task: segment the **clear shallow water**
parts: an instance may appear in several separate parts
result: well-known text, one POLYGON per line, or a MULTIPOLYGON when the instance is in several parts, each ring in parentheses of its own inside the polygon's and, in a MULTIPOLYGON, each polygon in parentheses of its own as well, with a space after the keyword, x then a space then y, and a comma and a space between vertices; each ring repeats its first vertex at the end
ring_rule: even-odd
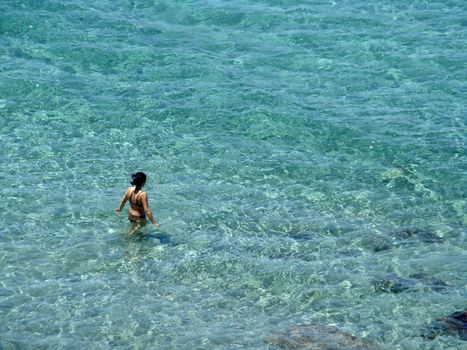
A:
POLYGON ((463 349, 466 343, 453 336, 441 336, 430 342, 419 336, 430 323, 466 307, 465 157, 467 9, 463 1, 308 1, 30 1, 0 1, 0 127, 1 163, 0 348, 269 349, 264 339, 290 325, 328 323, 389 349, 463 349), (146 189, 161 229, 148 228, 144 236, 128 237, 128 219, 113 213, 133 171, 143 170, 150 176, 146 189), (423 284, 400 293, 379 292, 374 281, 389 275, 405 278, 421 273, 442 280, 448 287, 439 289, 423 284), (408 230, 419 232, 410 238, 401 231, 408 230))

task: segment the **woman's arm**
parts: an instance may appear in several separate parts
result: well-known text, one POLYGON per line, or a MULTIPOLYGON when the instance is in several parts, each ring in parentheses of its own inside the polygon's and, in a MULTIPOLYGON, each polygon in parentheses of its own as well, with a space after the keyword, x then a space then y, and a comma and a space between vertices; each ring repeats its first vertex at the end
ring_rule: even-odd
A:
POLYGON ((159 225, 154 219, 151 211, 149 207, 148 202, 147 194, 145 193, 144 192, 141 196, 143 207, 145 211, 145 212, 152 224, 159 226, 159 225))
POLYGON ((122 210, 128 199, 129 189, 125 192, 125 193, 121 200, 119 207, 116 209, 115 210, 118 214, 122 210))

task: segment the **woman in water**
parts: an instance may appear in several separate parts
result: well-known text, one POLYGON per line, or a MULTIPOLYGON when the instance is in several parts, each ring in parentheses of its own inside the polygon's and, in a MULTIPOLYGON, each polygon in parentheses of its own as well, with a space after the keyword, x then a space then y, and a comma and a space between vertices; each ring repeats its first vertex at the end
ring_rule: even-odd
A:
POLYGON ((132 175, 132 179, 131 184, 135 187, 129 187, 122 199, 119 206, 115 211, 119 214, 128 200, 130 202, 130 206, 128 214, 128 217, 132 225, 130 232, 130 235, 134 233, 146 224, 146 214, 152 224, 159 226, 154 219, 148 204, 148 200, 146 192, 143 192, 142 189, 146 181, 146 175, 142 172, 138 172, 132 175))

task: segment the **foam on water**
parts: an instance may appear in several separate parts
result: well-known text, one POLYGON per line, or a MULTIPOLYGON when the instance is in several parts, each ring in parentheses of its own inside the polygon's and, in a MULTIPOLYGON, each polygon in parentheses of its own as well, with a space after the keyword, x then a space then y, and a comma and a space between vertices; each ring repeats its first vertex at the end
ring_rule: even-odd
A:
POLYGON ((0 187, 0 251, 0 348, 272 349, 267 338, 293 325, 328 324, 390 349, 462 349, 466 342, 448 333, 430 341, 420 336, 437 319, 466 308, 465 130, 467 10, 462 0, 380 2, 376 1, 168 1, 20 0, 0 2, 0 187), (146 188, 160 228, 147 227, 141 236, 129 237, 126 215, 115 216, 113 211, 128 184, 131 172, 143 170, 150 176, 146 188), (386 278, 412 280, 415 287, 395 293, 378 289, 374 282, 386 278), (433 288, 432 280, 443 281, 433 288))

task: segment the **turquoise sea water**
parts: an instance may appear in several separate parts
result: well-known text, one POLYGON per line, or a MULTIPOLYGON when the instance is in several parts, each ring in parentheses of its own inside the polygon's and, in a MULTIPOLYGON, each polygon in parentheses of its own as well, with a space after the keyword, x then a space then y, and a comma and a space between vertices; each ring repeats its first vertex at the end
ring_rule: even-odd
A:
POLYGON ((466 342, 448 333, 429 341, 420 335, 438 319, 467 307, 466 179, 465 132, 467 92, 467 6, 463 0, 347 0, 339 1, 257 0, 224 1, 206 0, 0 0, 0 349, 276 349, 266 339, 289 326, 311 324, 331 325, 388 349, 465 349, 466 342), (127 216, 113 213, 134 171, 145 171, 149 178, 145 188, 160 228, 148 227, 141 235, 129 237, 127 216), (393 278, 410 279, 417 282, 403 290, 384 289, 379 282, 393 278))

